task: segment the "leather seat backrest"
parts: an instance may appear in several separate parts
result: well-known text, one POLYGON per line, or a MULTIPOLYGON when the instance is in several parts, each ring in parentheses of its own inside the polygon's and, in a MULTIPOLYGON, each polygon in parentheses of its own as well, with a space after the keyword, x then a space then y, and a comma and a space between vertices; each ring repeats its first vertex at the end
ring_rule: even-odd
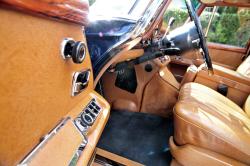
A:
POLYGON ((250 118, 250 95, 249 95, 245 102, 245 103, 243 107, 243 109, 250 118))
POLYGON ((246 77, 250 78, 250 56, 248 56, 241 64, 237 69, 236 71, 241 74, 245 76, 246 77))

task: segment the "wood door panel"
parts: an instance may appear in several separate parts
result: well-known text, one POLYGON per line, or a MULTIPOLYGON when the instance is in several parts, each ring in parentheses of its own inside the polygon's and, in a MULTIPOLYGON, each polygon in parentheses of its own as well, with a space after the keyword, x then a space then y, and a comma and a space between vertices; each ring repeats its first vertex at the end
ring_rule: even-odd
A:
MULTIPOLYGON (((242 62, 242 58, 246 53, 246 48, 244 48, 214 43, 209 42, 208 45, 209 50, 209 54, 211 58, 213 63, 230 69, 232 70, 236 70, 236 69, 242 62)), ((198 66, 205 62, 204 61, 201 55, 198 51, 190 51, 185 53, 180 56, 171 56, 171 62, 177 64, 188 65, 186 66, 194 65, 198 66)))
POLYGON ((213 62, 217 63, 219 66, 221 63, 222 67, 224 65, 231 67, 232 69, 236 69, 242 62, 242 56, 244 56, 246 51, 246 49, 244 48, 232 46, 225 45, 221 44, 213 43, 208 43, 208 45, 210 56, 213 62))

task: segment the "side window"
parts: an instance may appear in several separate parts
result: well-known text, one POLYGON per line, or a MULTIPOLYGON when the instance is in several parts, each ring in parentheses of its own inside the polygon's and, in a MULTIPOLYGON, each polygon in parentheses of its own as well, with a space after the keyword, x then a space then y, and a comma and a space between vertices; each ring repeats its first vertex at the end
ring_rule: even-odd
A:
MULTIPOLYGON (((163 21, 164 27, 166 27, 170 18, 173 17, 175 18, 175 22, 172 29, 174 29, 183 25, 189 16, 186 5, 184 0, 172 0, 164 15, 163 21)), ((200 4, 198 0, 191 0, 192 3, 195 8, 196 10, 200 4)))
POLYGON ((90 6, 97 0, 89 0, 89 4, 90 6))
MULTIPOLYGON (((245 8, 229 7, 217 7, 214 17, 212 21, 208 32, 207 39, 208 42, 212 42, 224 44, 237 46, 241 47, 245 47, 246 44, 249 39, 250 35, 250 9, 245 8)), ((207 30, 208 24, 213 12, 213 8, 211 7, 207 7, 202 13, 200 17, 201 23, 205 33, 207 30)))

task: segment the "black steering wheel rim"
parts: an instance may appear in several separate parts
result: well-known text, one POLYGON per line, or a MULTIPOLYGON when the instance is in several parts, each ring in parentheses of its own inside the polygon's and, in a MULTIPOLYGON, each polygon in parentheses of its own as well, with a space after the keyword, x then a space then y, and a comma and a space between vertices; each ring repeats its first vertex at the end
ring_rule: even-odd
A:
POLYGON ((213 73, 213 68, 211 58, 210 58, 208 49, 206 41, 205 36, 202 29, 201 23, 198 16, 197 15, 190 0, 185 0, 186 5, 188 10, 189 15, 192 21, 194 21, 194 23, 196 27, 197 32, 199 36, 200 42, 199 41, 200 45, 201 49, 202 47, 203 53, 203 57, 207 66, 208 70, 212 73, 213 73))

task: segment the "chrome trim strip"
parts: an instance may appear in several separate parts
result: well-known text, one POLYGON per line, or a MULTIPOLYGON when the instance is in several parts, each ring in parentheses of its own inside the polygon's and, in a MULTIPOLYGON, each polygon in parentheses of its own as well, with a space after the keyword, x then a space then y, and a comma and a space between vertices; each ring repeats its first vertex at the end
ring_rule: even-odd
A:
POLYGON ((46 135, 42 138, 40 143, 34 147, 30 153, 17 165, 20 166, 27 166, 29 162, 33 157, 35 155, 39 152, 39 151, 48 141, 49 140, 63 127, 70 118, 71 117, 66 117, 68 118, 63 119, 59 124, 46 135))
POLYGON ((73 40, 73 38, 64 38, 62 42, 61 41, 60 49, 60 53, 62 57, 64 60, 68 58, 71 58, 71 56, 68 56, 64 54, 65 49, 64 51, 66 45, 68 41, 73 40))
POLYGON ((73 74, 72 87, 72 91, 71 95, 74 96, 78 95, 80 93, 86 88, 87 88, 89 82, 91 71, 90 69, 86 69, 88 70, 84 70, 82 71, 76 72, 73 74), (84 72, 87 72, 88 76, 87 74, 87 81, 83 83, 78 83, 76 82, 79 75, 80 74, 84 72), (79 88, 82 86, 86 86, 85 88, 81 89, 79 88))

